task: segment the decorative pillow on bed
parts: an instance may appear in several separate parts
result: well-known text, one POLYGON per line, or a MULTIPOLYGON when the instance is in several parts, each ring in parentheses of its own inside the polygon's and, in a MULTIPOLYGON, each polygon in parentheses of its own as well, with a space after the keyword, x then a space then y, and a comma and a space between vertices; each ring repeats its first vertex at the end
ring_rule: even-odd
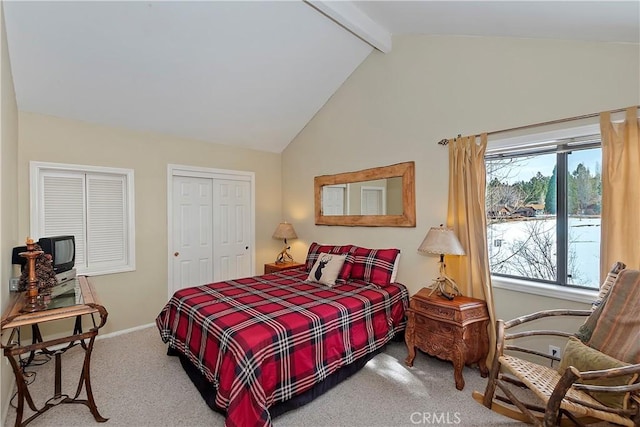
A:
POLYGON ((395 260, 393 269, 390 281, 392 283, 396 282, 397 273, 398 271, 399 261, 401 254, 399 251, 398 253, 395 260))
POLYGON ((346 264, 352 264, 350 278, 362 280, 367 282, 385 286, 392 282, 392 277, 394 277, 394 267, 400 251, 399 249, 371 249, 360 247, 355 247, 347 257, 346 264))
POLYGON ((341 255, 325 253, 320 253, 316 262, 312 268, 307 279, 309 281, 317 282, 326 285, 330 287, 334 286, 346 259, 347 255, 341 255))
MULTIPOLYGON (((308 252, 305 265, 306 271, 311 271, 318 259, 319 253, 325 253, 343 255, 348 254, 355 247, 352 245, 321 245, 315 242, 310 245, 308 252)), ((349 279, 352 265, 350 264, 344 263, 337 279, 337 283, 344 283, 349 279)))

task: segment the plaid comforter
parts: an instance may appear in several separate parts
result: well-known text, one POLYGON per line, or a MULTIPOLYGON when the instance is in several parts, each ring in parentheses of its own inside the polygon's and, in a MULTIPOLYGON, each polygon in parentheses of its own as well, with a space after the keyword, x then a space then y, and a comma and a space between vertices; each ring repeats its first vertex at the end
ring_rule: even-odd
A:
POLYGON ((331 288, 317 283, 305 282, 308 273, 300 269, 182 289, 176 292, 155 320, 163 341, 188 357, 216 388, 216 404, 227 411, 225 426, 270 426, 271 420, 268 408, 275 403, 286 400, 307 390, 340 368, 381 347, 405 326, 405 309, 408 304, 408 292, 404 286, 396 283, 383 287, 356 281, 331 288))

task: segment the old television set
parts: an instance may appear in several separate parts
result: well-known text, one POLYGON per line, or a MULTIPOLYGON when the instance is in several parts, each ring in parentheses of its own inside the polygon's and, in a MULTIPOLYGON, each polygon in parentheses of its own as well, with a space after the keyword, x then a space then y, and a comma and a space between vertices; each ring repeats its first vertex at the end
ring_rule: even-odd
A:
MULTIPOLYGON (((50 254, 54 271, 57 274, 69 271, 73 269, 75 264, 75 237, 72 235, 65 235, 63 236, 44 237, 39 239, 37 243, 41 247, 45 254, 50 254)), ((22 252, 28 251, 26 246, 13 247, 12 259, 12 263, 21 266, 21 270, 25 270, 27 259, 18 255, 22 252)))
POLYGON ((44 237, 39 239, 38 243, 44 252, 51 255, 54 272, 57 274, 71 270, 75 264, 75 237, 72 235, 66 235, 64 236, 44 237))

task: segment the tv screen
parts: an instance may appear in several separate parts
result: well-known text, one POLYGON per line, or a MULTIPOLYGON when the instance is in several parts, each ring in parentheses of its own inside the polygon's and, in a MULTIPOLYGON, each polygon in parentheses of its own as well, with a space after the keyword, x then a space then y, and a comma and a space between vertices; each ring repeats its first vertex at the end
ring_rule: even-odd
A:
POLYGON ((55 248, 55 255, 54 264, 65 264, 73 261, 74 257, 74 243, 73 239, 65 239, 63 240, 56 240, 54 244, 55 248))

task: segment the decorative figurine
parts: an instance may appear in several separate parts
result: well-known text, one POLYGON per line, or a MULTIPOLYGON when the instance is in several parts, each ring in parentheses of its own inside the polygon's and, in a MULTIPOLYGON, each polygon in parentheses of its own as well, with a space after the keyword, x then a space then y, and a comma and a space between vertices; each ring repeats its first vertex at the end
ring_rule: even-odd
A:
POLYGON ((289 263, 295 262, 294 261, 292 257, 289 253, 288 251, 290 248, 290 246, 285 246, 282 251, 278 254, 276 261, 276 264, 289 263))

